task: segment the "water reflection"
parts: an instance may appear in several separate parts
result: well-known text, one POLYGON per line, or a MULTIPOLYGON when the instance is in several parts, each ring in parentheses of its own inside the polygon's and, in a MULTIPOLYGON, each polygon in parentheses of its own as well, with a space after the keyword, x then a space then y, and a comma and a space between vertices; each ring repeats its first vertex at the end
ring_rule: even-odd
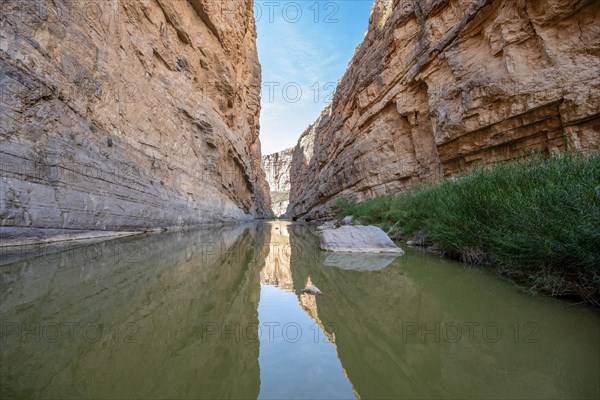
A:
POLYGON ((324 260, 324 266, 331 266, 347 270, 362 271, 377 271, 385 268, 398 258, 398 255, 384 254, 368 254, 335 252, 327 255, 324 260))
POLYGON ((259 306, 260 336, 260 355, 261 387, 259 398, 274 399, 297 398, 309 398, 346 399, 355 397, 352 388, 339 359, 331 335, 327 336, 318 317, 318 309, 315 296, 307 294, 299 294, 300 290, 312 284, 309 276, 301 287, 294 286, 291 264, 291 250, 288 223, 277 222, 267 224, 264 229, 270 229, 269 253, 265 260, 265 264, 261 272, 261 296, 259 306))
MULTIPOLYGON (((409 250, 406 256, 398 258, 391 266, 380 271, 362 272, 323 266, 322 261, 300 256, 292 264, 295 280, 301 282, 309 276, 329 297, 317 299, 320 318, 326 326, 335 326, 336 344, 341 361, 357 393, 364 398, 504 398, 578 398, 595 397, 599 394, 600 348, 599 316, 588 310, 569 311, 566 304, 539 297, 529 297, 510 284, 484 272, 409 250)), ((301 242, 303 248, 315 248, 319 241, 305 226, 291 226, 292 239, 301 242)))
POLYGON ((67 397, 86 398, 236 398, 257 397, 259 387, 258 343, 239 340, 225 329, 238 326, 258 326, 257 309, 260 291, 257 267, 250 267, 256 248, 257 226, 237 226, 176 235, 159 236, 119 242, 121 250, 114 249, 115 242, 70 248, 53 257, 40 253, 24 261, 3 267, 0 312, 3 328, 1 358, 1 398, 63 398, 67 397))
POLYGON ((133 397, 212 398, 600 398, 600 319, 597 312, 544 298, 525 295, 512 285, 488 273, 408 250, 406 255, 394 260, 345 259, 320 252, 313 226, 272 222, 105 242, 97 245, 59 247, 16 254, 3 254, 0 269, 0 398, 129 398, 133 397), (301 289, 313 283, 323 291, 323 296, 300 294, 301 289))

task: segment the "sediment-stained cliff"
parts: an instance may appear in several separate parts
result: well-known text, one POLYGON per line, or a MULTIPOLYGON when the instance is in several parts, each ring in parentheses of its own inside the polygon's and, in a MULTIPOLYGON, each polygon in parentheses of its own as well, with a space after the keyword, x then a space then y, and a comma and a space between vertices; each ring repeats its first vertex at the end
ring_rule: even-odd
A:
POLYGON ((268 184, 270 188, 270 193, 273 213, 277 216, 285 215, 289 203, 290 185, 290 169, 294 151, 294 148, 263 156, 262 161, 268 184))
POLYGON ((533 150, 549 153, 573 149, 595 152, 600 145, 600 3, 593 0, 414 0, 376 0, 370 18, 369 27, 364 41, 358 48, 337 88, 331 105, 301 137, 294 151, 292 165, 289 216, 299 218, 316 218, 328 215, 331 204, 340 196, 353 195, 360 199, 396 193, 417 182, 453 175, 477 163, 511 159, 533 150))
POLYGON ((251 0, 225 3, 208 0, 85 1, 81 0, 4 0, 2 4, 2 28, 0 38, 0 83, 2 87, 0 155, 2 168, 0 218, 2 226, 73 229, 123 230, 150 227, 168 227, 245 219, 271 214, 269 196, 262 166, 258 130, 261 73, 256 50, 256 34, 251 0))

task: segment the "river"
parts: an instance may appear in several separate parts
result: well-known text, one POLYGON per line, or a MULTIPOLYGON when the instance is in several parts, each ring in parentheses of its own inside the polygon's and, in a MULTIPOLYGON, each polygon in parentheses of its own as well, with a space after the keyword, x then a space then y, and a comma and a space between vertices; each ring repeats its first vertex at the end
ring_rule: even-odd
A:
POLYGON ((600 313, 590 308, 527 293, 491 273, 410 249, 399 258, 332 255, 320 251, 314 226, 277 221, 236 225, 107 241, 94 244, 65 244, 3 253, 0 269, 0 398, 292 398, 497 399, 600 398, 600 313), (322 290, 322 296, 303 294, 299 291, 311 283, 322 290))

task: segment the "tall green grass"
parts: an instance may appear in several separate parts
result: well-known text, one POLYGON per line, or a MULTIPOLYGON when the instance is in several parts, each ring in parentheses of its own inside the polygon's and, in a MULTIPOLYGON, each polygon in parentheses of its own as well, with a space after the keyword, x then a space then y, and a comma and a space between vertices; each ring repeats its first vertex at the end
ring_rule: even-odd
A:
POLYGON ((448 255, 472 264, 490 266, 535 290, 558 296, 579 296, 596 305, 600 305, 600 155, 588 156, 576 154, 547 157, 536 156, 511 163, 502 163, 486 168, 475 169, 461 176, 440 183, 419 185, 397 196, 380 197, 361 203, 346 199, 339 200, 334 207, 339 219, 351 214, 362 223, 378 225, 403 239, 417 238, 436 246, 448 255))

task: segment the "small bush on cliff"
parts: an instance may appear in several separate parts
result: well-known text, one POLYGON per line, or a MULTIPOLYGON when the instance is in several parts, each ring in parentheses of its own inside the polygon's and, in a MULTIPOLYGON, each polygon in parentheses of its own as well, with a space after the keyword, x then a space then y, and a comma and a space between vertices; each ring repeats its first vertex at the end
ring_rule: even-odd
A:
POLYGON ((375 224, 399 232, 404 239, 422 235, 427 243, 436 245, 449 255, 470 263, 493 266, 501 272, 529 285, 532 289, 558 296, 578 295, 595 304, 600 306, 600 155, 588 156, 567 154, 548 158, 537 156, 512 163, 497 164, 490 168, 475 169, 457 178, 434 184, 419 185, 398 196, 380 197, 361 203, 345 200, 337 203, 335 209, 340 219, 347 215, 353 215, 364 223, 375 224))

